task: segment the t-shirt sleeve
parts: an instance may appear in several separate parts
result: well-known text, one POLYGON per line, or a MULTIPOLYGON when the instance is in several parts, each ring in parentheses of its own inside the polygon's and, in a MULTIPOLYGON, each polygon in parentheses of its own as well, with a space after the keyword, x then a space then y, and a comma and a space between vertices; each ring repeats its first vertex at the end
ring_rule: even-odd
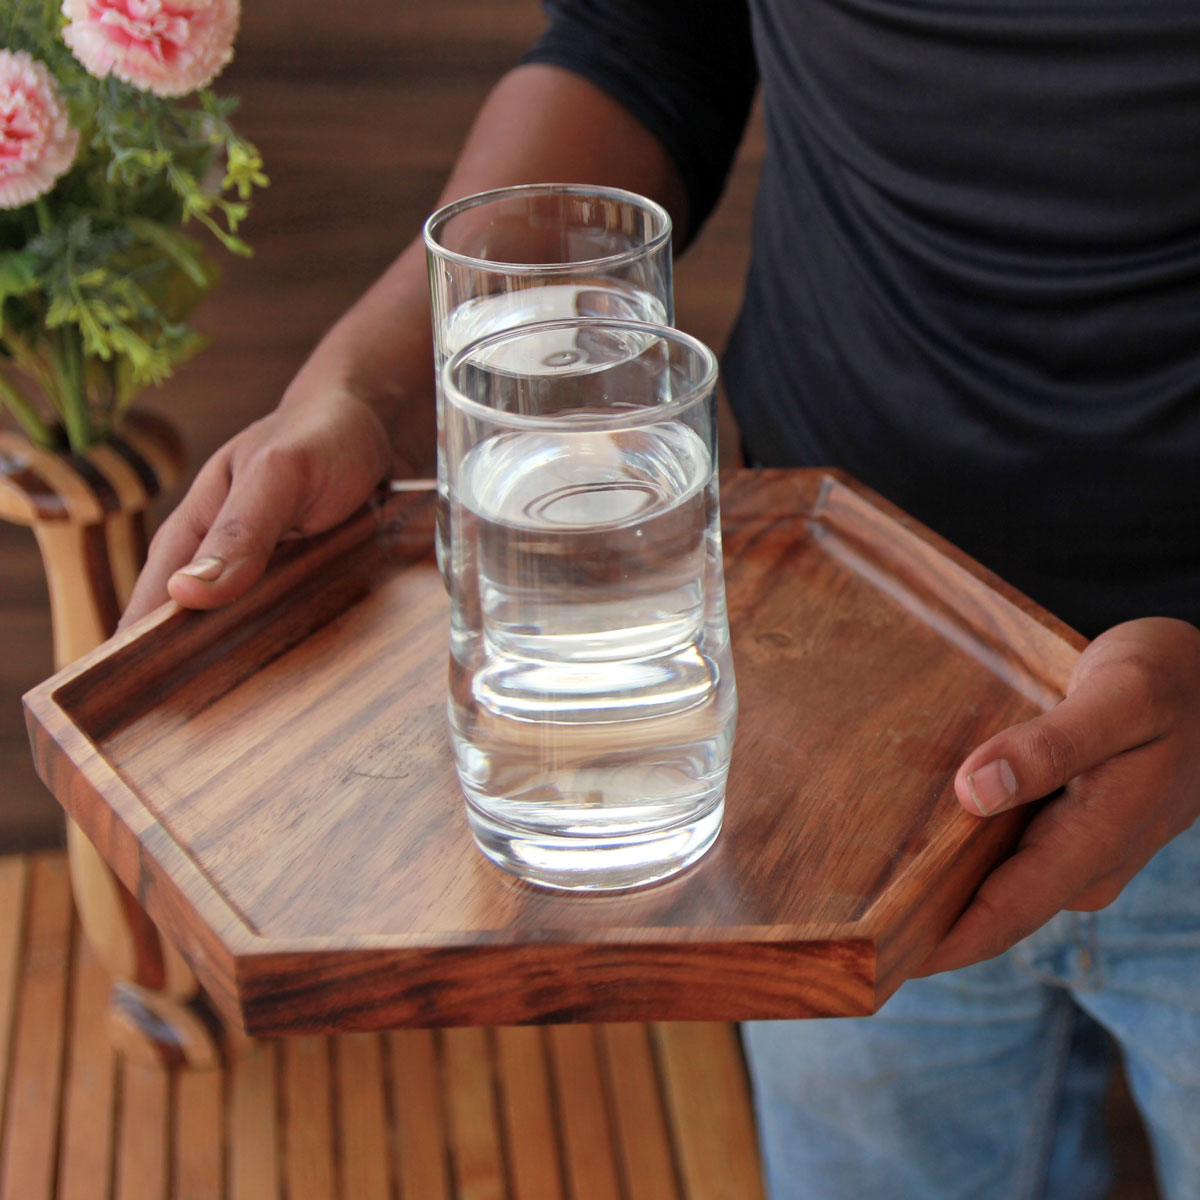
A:
POLYGON ((522 61, 559 66, 589 80, 625 107, 661 141, 679 170, 688 196, 689 218, 685 239, 692 239, 720 197, 747 120, 757 81, 749 15, 744 0, 543 0, 549 26, 522 61))

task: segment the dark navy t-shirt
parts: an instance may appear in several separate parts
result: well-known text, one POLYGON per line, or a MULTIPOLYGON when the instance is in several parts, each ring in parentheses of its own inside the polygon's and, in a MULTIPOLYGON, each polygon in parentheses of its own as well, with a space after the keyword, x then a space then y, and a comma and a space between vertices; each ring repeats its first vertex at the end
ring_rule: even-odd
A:
POLYGON ((665 143, 689 190, 693 233, 718 198, 757 84, 761 85, 767 143, 744 304, 724 362, 726 384, 748 451, 763 465, 838 465, 850 471, 1089 635, 1127 617, 1171 614, 1200 622, 1200 4, 1193 0, 661 0, 552 0, 548 32, 528 57, 582 73, 622 102, 665 143))

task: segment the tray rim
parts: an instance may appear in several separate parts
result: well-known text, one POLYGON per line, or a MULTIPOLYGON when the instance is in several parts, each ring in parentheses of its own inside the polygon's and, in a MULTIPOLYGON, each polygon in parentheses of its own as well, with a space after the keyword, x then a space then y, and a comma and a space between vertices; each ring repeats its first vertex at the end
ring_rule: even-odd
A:
MULTIPOLYGON (((716 926, 702 943, 690 938, 685 926, 639 926, 627 931, 604 926, 584 943, 576 932, 547 930, 546 938, 490 939, 492 931, 343 935, 279 936, 253 930, 188 851, 163 825, 66 705, 73 690, 94 671, 117 672, 151 638, 165 638, 191 623, 195 637, 199 617, 220 629, 244 610, 274 606, 289 577, 307 576, 325 561, 379 532, 379 505, 361 511, 321 539, 288 547, 273 565, 271 574, 232 608, 198 615, 169 602, 29 691, 23 699, 38 770, 67 811, 150 915, 161 921, 225 1015, 252 1032, 254 1021, 243 1000, 254 988, 258 970, 269 964, 336 952, 339 963, 382 956, 398 968, 447 954, 527 951, 538 953, 585 947, 630 958, 665 953, 676 947, 745 945, 739 934, 752 929, 755 947, 797 947, 832 941, 866 951, 878 1001, 887 981, 879 978, 879 912, 883 895, 854 923, 716 926), (195 935, 197 921, 205 927, 206 937, 195 935)), ((1063 668, 1086 644, 1085 639, 968 556, 846 473, 821 467, 732 473, 721 480, 726 489, 748 476, 792 484, 809 494, 809 508, 735 514, 730 523, 794 518, 814 523, 835 504, 850 502, 903 531, 913 544, 960 571, 965 579, 1011 608, 1007 618, 1034 626, 1062 650, 1055 661, 1044 665, 1064 688, 1063 668)), ((1007 822, 987 819, 998 840, 1012 838, 1017 817, 1007 822)), ((923 869, 936 850, 931 844, 896 879, 923 869)), ((942 841, 956 842, 952 826, 941 833, 942 841)))

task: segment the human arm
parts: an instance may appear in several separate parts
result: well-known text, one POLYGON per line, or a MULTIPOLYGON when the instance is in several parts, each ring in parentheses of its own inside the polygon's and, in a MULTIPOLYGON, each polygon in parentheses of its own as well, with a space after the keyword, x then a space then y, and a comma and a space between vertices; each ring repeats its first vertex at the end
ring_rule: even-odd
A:
POLYGON ((1077 661, 1064 700, 1046 714, 998 733, 967 756, 954 779, 957 797, 967 811, 984 816, 1050 797, 1030 821, 1015 852, 986 878, 968 907, 922 968, 922 975, 956 968, 1000 954, 1064 909, 1088 911, 1107 907, 1160 848, 1200 818, 1200 629, 1179 619, 1149 618, 1120 624, 1096 638, 1077 661))
MULTIPOLYGON (((280 537, 312 535, 337 523, 363 503, 383 476, 432 474, 435 427, 430 323, 424 247, 416 238, 368 292, 333 326, 289 385, 277 409, 227 442, 202 468, 188 494, 157 534, 123 620, 138 618, 170 595, 187 607, 213 608, 232 601, 258 578, 280 537)), ((488 187, 548 179, 602 182, 647 194, 665 205, 682 228, 687 202, 674 163, 653 134, 608 94, 580 77, 551 65, 531 64, 517 68, 498 84, 479 114, 442 196, 446 200, 488 187)))
MULTIPOLYGON (((671 213, 678 240, 690 237, 716 201, 745 123, 757 78, 746 0, 545 0, 549 27, 522 65, 501 79, 482 107, 441 196, 441 203, 489 188, 528 182, 578 182, 621 187, 654 198, 671 213)), ((234 600, 258 577, 279 538, 319 532, 351 513, 386 475, 432 475, 436 432, 431 337, 424 249, 418 237, 323 339, 298 374, 274 412, 227 443, 203 469, 182 504, 158 532, 124 619, 136 619, 169 595, 188 607, 213 607, 234 600)))

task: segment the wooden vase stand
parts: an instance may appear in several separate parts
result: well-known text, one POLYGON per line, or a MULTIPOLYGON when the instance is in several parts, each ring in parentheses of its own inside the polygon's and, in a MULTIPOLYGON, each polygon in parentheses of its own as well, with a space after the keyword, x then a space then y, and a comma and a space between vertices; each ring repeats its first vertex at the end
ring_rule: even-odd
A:
MULTIPOLYGON (((18 432, 0 431, 0 518, 31 528, 39 546, 49 596, 56 670, 63 668, 104 642, 114 631, 146 556, 146 508, 158 495, 178 483, 185 465, 184 446, 173 424, 157 415, 135 410, 127 413, 111 438, 78 454, 39 448, 18 432)), ((67 846, 74 897, 86 936, 113 979, 109 1017, 114 1043, 137 1058, 211 1063, 220 1050, 219 1023, 200 993, 193 973, 71 819, 67 822, 67 846)))

